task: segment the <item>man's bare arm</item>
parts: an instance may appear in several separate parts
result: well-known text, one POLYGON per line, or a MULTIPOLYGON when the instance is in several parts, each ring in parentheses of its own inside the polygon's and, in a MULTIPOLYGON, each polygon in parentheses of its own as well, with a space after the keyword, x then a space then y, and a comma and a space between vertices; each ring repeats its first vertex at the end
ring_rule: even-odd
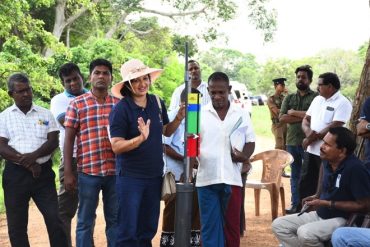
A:
POLYGON ((357 135, 362 136, 370 134, 370 132, 366 127, 369 122, 364 119, 360 119, 360 120, 356 127, 357 131, 357 135))
POLYGON ((354 201, 333 201, 317 199, 311 201, 307 201, 307 204, 311 206, 318 207, 333 207, 336 209, 348 212, 354 212, 352 213, 358 212, 367 213, 369 202, 370 204, 370 198, 365 198, 354 201))
POLYGON ((9 140, 3 137, 0 137, 0 155, 5 159, 10 161, 14 163, 19 163, 19 159, 21 158, 21 154, 14 149, 10 146, 9 147, 8 142, 9 140))
POLYGON ((184 160, 184 156, 176 152, 173 148, 168 145, 165 145, 164 150, 165 150, 165 154, 172 158, 173 159, 177 160, 182 161, 184 160))
POLYGON ((77 187, 77 183, 76 179, 73 174, 72 168, 73 152, 74 143, 77 131, 76 129, 70 127, 66 127, 65 136, 65 138, 63 150, 64 172, 64 182, 66 190, 69 191, 75 190, 77 187))

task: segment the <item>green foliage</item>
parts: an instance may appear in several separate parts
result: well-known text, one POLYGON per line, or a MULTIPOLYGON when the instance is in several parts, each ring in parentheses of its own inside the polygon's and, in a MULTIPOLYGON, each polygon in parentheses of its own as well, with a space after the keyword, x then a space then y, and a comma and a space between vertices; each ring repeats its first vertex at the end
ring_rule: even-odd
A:
POLYGON ((38 50, 46 44, 51 43, 50 41, 52 38, 50 33, 45 32, 43 27, 44 23, 42 20, 33 18, 31 14, 31 8, 34 8, 44 6, 48 6, 55 1, 49 0, 18 1, 3 0, 0 6, 0 21, 1 25, 0 32, 0 52, 1 50, 1 40, 7 41, 9 39, 16 36, 23 41, 31 45, 33 50, 38 50))
POLYGON ((360 59, 365 60, 366 56, 366 53, 368 49, 370 46, 370 41, 365 41, 367 42, 363 42, 365 43, 359 47, 358 51, 358 55, 360 59))
POLYGON ((255 60, 255 56, 251 54, 244 54, 238 51, 230 49, 215 48, 211 48, 209 51, 202 53, 200 58, 200 62, 207 65, 207 67, 202 66, 204 76, 204 70, 210 68, 211 72, 207 73, 208 75, 214 71, 223 71, 228 75, 231 80, 235 80, 240 82, 246 84, 248 89, 256 87, 256 82, 258 77, 259 65, 255 60))
POLYGON ((192 37, 188 35, 182 36, 177 34, 173 34, 172 39, 173 46, 172 49, 178 53, 180 55, 185 56, 185 42, 188 42, 188 56, 191 57, 198 53, 198 48, 196 42, 196 40, 192 37))
POLYGON ((177 58, 175 54, 165 59, 165 67, 164 71, 162 74, 155 83, 153 83, 151 90, 153 93, 158 95, 165 100, 166 105, 169 106, 171 97, 174 90, 177 86, 183 82, 184 76, 184 66, 179 63, 177 58))
POLYGON ((263 33, 265 42, 269 42, 273 39, 273 35, 277 28, 276 18, 277 14, 276 15, 276 10, 272 9, 268 9, 266 5, 269 0, 248 0, 248 9, 250 13, 248 17, 249 17, 250 21, 255 25, 257 29, 262 31, 263 33))
POLYGON ((0 93, 3 99, 0 105, 0 111, 1 110, 10 105, 12 101, 5 91, 7 91, 6 80, 12 74, 16 72, 21 72, 27 74, 32 84, 34 96, 34 100, 42 105, 46 106, 50 100, 51 96, 56 92, 60 91, 61 87, 60 83, 55 83, 53 77, 48 74, 48 66, 53 63, 53 59, 44 58, 39 54, 33 52, 31 45, 13 36, 4 43, 2 52, 0 52, 0 57, 1 89, 0 93))
POLYGON ((295 82, 295 76, 294 72, 295 68, 293 63, 294 62, 286 58, 282 58, 278 59, 271 59, 267 61, 264 65, 260 75, 258 83, 253 85, 255 86, 250 89, 260 94, 261 93, 268 95, 272 95, 275 90, 272 81, 273 78, 283 77, 287 78, 286 85, 290 93, 296 91, 295 82))

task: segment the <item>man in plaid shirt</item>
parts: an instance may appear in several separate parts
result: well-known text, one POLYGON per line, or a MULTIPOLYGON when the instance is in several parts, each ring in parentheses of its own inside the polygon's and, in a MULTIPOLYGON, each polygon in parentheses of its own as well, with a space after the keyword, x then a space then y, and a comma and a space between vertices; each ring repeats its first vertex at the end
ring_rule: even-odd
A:
POLYGON ((108 246, 114 246, 116 238, 117 210, 117 202, 115 188, 115 156, 112 150, 109 138, 108 129, 108 118, 113 106, 120 100, 108 94, 108 89, 111 84, 113 78, 112 73, 112 66, 110 62, 104 59, 96 59, 90 63, 90 71, 89 80, 92 85, 91 91, 75 98, 68 107, 66 114, 64 125, 66 129, 65 134, 64 152, 65 166, 65 188, 70 191, 77 189, 77 178, 73 175, 72 166, 73 148, 75 137, 77 137, 77 156, 78 190, 79 204, 77 220, 76 239, 76 246, 87 247, 92 245, 92 233, 96 210, 98 203, 100 190, 102 190, 104 207, 104 214, 106 222, 106 234, 108 246))

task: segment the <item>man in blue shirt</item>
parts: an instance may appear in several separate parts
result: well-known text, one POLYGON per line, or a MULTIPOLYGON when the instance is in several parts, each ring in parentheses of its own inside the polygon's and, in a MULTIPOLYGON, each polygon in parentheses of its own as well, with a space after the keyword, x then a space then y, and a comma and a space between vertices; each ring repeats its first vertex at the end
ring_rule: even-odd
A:
POLYGON ((365 101, 363 105, 361 110, 359 123, 357 125, 357 135, 361 136, 361 137, 365 138, 365 143, 364 141, 365 149, 364 162, 370 162, 370 113, 370 97, 368 97, 365 101))
POLYGON ((350 214, 354 212, 366 212, 368 206, 370 202, 370 176, 363 163, 353 153, 356 146, 355 136, 347 129, 343 127, 330 128, 324 138, 324 142, 321 146, 320 151, 320 156, 323 161, 321 185, 319 189, 318 196, 312 196, 306 200, 306 204, 309 210, 314 210, 307 213, 284 216, 276 219, 272 224, 273 231, 278 239, 285 247, 294 246, 324 246, 323 242, 329 240, 335 229, 344 225, 350 214))

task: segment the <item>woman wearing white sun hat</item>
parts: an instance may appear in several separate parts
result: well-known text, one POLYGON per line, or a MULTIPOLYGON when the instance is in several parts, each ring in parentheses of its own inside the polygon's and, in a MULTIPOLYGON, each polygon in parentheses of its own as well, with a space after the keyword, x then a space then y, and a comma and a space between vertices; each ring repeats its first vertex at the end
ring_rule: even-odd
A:
POLYGON ((116 154, 116 167, 117 173, 116 188, 119 207, 118 212, 118 233, 116 246, 151 246, 151 240, 156 235, 160 211, 160 203, 163 168, 163 156, 162 135, 169 136, 176 130, 185 115, 184 106, 180 109, 175 119, 169 123, 166 107, 162 101, 154 95, 148 94, 149 86, 158 78, 163 70, 150 68, 138 59, 131 59, 121 66, 122 81, 113 86, 112 94, 123 99, 115 106, 110 115, 110 131, 113 150, 116 154))

